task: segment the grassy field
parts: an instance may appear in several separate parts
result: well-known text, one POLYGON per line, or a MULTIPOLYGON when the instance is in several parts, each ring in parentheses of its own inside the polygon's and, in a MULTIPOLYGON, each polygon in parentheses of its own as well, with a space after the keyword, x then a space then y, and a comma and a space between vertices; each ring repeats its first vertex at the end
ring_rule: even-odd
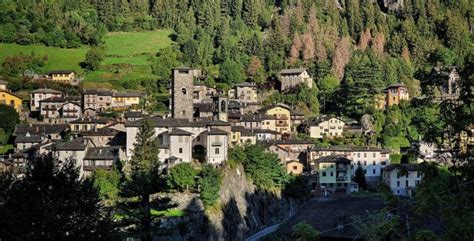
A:
POLYGON ((153 79, 154 77, 151 73, 150 58, 155 55, 158 50, 169 46, 172 42, 169 37, 171 30, 158 30, 146 32, 117 32, 109 33, 105 41, 106 50, 105 51, 105 58, 102 64, 102 70, 91 72, 86 77, 85 88, 102 88, 106 86, 110 86, 117 89, 123 88, 123 83, 126 82, 133 87, 138 86, 141 80, 146 79, 153 79))
POLYGON ((0 154, 5 154, 8 150, 13 149, 13 145, 9 144, 10 145, 0 145, 0 154))
POLYGON ((0 43, 0 62, 3 62, 6 57, 9 56, 20 53, 26 54, 30 54, 33 52, 39 55, 48 55, 48 60, 46 64, 41 70, 46 71, 57 69, 68 69, 74 70, 79 73, 82 73, 82 69, 79 65, 80 62, 84 60, 88 48, 84 47, 75 49, 67 49, 52 47, 47 47, 43 45, 27 45, 27 46, 15 44, 0 43))
MULTIPOLYGON (((113 32, 108 34, 105 40, 105 57, 100 70, 91 72, 86 74, 84 85, 87 88, 109 88, 122 89, 125 82, 129 85, 127 86, 138 87, 141 80, 154 78, 151 72, 150 59, 160 49, 169 46, 172 42, 169 36, 172 32, 171 30, 155 30, 157 31, 137 32, 113 32)), ((7 57, 19 53, 30 54, 33 52, 37 54, 48 56, 48 63, 40 70, 45 71, 60 69, 71 69, 80 74, 84 73, 79 65, 85 58, 88 47, 83 47, 75 49, 67 49, 51 47, 47 47, 43 45, 31 45, 25 46, 14 44, 8 44, 0 43, 0 64, 7 57)))

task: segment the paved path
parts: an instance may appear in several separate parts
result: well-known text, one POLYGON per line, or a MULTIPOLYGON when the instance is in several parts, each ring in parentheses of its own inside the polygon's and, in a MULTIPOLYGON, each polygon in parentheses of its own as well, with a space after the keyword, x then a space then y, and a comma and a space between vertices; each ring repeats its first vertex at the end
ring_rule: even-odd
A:
POLYGON ((280 227, 282 223, 278 223, 278 224, 271 226, 257 233, 246 239, 244 240, 249 241, 257 241, 261 239, 263 237, 267 235, 276 231, 280 227))

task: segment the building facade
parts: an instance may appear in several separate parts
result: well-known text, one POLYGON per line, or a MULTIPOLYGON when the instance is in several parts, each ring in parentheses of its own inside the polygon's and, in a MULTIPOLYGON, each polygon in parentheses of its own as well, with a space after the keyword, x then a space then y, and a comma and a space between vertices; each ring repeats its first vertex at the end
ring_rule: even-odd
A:
POLYGON ((345 123, 342 119, 335 117, 326 116, 322 116, 312 121, 308 121, 307 128, 307 132, 311 138, 321 139, 325 136, 331 138, 344 136, 343 135, 345 123))
POLYGON ((16 111, 17 113, 21 113, 22 107, 22 101, 21 97, 6 90, 0 89, 0 104, 7 105, 13 107, 16 111))
POLYGON ((193 91, 194 87, 193 83, 194 79, 194 74, 193 69, 185 67, 181 67, 173 69, 173 78, 171 86, 171 105, 172 117, 174 118, 192 120, 193 118, 193 91))
POLYGON ((296 87, 297 85, 304 84, 311 88, 313 87, 313 80, 306 69, 302 68, 298 69, 285 69, 280 72, 281 91, 283 91, 296 87))
POLYGON ((417 186, 421 183, 422 177, 418 164, 392 164, 383 168, 383 180, 386 185, 390 187, 390 189, 394 195, 405 196, 413 197, 416 191, 417 186))
POLYGON ((59 91, 51 89, 41 88, 43 89, 38 89, 30 92, 30 110, 33 112, 40 111, 40 101, 54 97, 62 97, 63 93, 59 91))

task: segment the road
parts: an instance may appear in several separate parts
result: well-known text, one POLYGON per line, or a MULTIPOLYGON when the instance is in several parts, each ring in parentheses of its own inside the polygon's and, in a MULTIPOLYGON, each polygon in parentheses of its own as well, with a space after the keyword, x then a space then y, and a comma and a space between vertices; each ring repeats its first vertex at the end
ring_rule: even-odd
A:
POLYGON ((271 233, 277 231, 280 226, 283 223, 278 223, 278 224, 271 226, 257 233, 246 239, 244 240, 249 241, 257 241, 259 240, 263 237, 271 233))

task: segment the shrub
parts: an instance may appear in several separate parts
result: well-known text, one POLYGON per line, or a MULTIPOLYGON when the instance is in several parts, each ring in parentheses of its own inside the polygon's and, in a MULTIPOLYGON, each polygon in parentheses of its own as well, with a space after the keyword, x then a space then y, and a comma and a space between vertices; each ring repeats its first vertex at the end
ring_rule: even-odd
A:
POLYGON ((221 186, 221 176, 218 170, 211 166, 207 164, 202 170, 200 174, 200 178, 198 181, 200 188, 200 197, 206 207, 210 207, 214 205, 217 201, 219 197, 219 194, 221 186))
POLYGON ((192 167, 190 163, 180 163, 170 168, 167 183, 170 187, 171 188, 181 191, 186 190, 187 192, 189 188, 194 186, 195 185, 195 181, 194 179, 197 173, 197 171, 192 167))
POLYGON ((314 241, 319 240, 319 232, 316 230, 310 225, 304 222, 301 222, 292 227, 293 232, 292 234, 294 238, 299 240, 302 241, 314 241))

